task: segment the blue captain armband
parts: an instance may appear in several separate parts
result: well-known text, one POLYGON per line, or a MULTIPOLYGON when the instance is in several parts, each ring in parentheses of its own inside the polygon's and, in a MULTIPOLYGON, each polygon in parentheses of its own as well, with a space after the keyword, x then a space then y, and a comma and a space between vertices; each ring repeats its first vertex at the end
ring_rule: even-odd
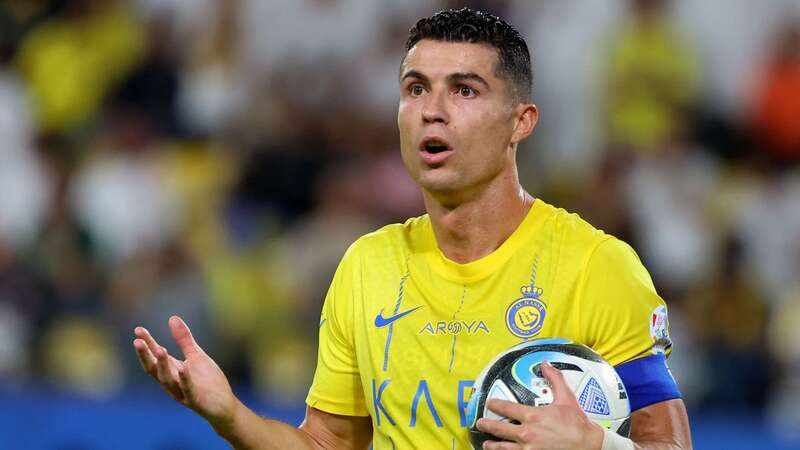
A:
POLYGON ((647 406, 663 401, 681 398, 681 394, 675 381, 666 363, 666 358, 664 354, 656 354, 633 360, 619 365, 615 367, 626 389, 629 398, 630 406, 632 412, 647 406))

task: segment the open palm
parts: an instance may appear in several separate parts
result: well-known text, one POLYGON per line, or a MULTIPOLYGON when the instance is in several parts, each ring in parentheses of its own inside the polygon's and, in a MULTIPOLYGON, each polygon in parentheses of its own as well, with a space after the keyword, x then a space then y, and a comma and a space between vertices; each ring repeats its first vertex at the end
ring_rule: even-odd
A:
POLYGON ((213 424, 226 422, 232 420, 238 401, 234 395, 227 379, 221 369, 203 350, 195 341, 188 327, 180 317, 172 316, 169 320, 169 328, 185 359, 181 360, 169 355, 165 347, 159 345, 148 331, 142 327, 135 328, 134 333, 136 337, 133 342, 140 362, 145 371, 150 375, 176 400, 195 411, 213 424))

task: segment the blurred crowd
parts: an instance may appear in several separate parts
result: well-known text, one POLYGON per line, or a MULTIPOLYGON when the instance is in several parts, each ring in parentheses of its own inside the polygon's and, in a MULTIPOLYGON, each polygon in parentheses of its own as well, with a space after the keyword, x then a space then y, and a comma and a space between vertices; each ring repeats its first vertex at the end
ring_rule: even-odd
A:
POLYGON ((481 1, 367 0, 0 0, 0 388, 15 389, 45 385, 90 396, 109 396, 145 380, 131 346, 133 326, 143 325, 166 344, 168 316, 179 313, 237 386, 250 386, 272 401, 301 402, 313 374, 319 308, 338 260, 353 239, 382 225, 423 213, 422 198, 400 163, 396 125, 397 74, 407 32, 416 19, 440 9, 468 5, 504 16, 528 38, 534 65, 534 99, 542 112, 539 127, 518 153, 522 184, 535 196, 578 213, 598 227, 633 244, 669 305, 674 351, 670 364, 692 410, 759 411, 786 434, 800 431, 800 257, 800 7, 795 0, 605 0, 485 0, 481 1))

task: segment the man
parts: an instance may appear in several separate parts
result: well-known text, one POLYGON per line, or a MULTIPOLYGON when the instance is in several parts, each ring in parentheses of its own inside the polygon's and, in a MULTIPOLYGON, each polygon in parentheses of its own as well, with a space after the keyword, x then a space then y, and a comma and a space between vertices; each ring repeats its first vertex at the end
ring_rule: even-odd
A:
POLYGON ((482 419, 477 427, 504 440, 484 444, 487 449, 671 449, 691 447, 686 411, 664 361, 670 345, 666 327, 666 309, 634 252, 627 245, 525 192, 519 184, 515 160, 518 143, 530 135, 537 121, 537 108, 530 102, 531 70, 527 44, 511 26, 493 16, 465 9, 443 12, 419 21, 411 31, 400 73, 401 95, 398 116, 403 162, 422 190, 428 214, 362 237, 348 249, 333 279, 321 314, 319 363, 307 400, 307 416, 299 428, 260 418, 236 399, 221 371, 193 340, 187 326, 177 317, 170 318, 169 326, 186 359, 175 360, 140 327, 134 344, 144 367, 175 399, 198 412, 234 447, 243 449, 348 448, 404 449, 469 448, 465 411, 472 381, 494 355, 526 339, 562 336, 589 345, 616 366, 627 387, 633 410, 631 440, 613 436, 588 419, 556 368, 543 369, 555 392, 554 405, 535 408, 497 400, 489 408, 519 423, 482 419))

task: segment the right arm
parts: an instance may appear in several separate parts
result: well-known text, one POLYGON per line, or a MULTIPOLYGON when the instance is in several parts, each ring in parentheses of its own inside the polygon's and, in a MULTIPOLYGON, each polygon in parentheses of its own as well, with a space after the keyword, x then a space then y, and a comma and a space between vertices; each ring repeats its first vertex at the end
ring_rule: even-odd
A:
POLYGON ((369 417, 330 414, 308 406, 305 419, 299 428, 277 421, 262 418, 239 401, 233 393, 227 379, 219 367, 195 342, 187 325, 177 315, 169 319, 169 327, 185 358, 181 361, 169 355, 166 350, 156 342, 146 329, 138 326, 134 331, 136 338, 133 343, 142 367, 177 401, 192 409, 209 422, 215 431, 238 450, 307 449, 311 450, 334 449, 367 449, 372 439, 372 424, 369 417))
POLYGON ((239 402, 240 406, 231 424, 214 426, 215 431, 224 438, 237 450, 297 449, 367 449, 371 443, 372 425, 369 417, 349 416, 332 414, 307 406, 305 419, 298 429, 280 421, 264 419, 239 402))

